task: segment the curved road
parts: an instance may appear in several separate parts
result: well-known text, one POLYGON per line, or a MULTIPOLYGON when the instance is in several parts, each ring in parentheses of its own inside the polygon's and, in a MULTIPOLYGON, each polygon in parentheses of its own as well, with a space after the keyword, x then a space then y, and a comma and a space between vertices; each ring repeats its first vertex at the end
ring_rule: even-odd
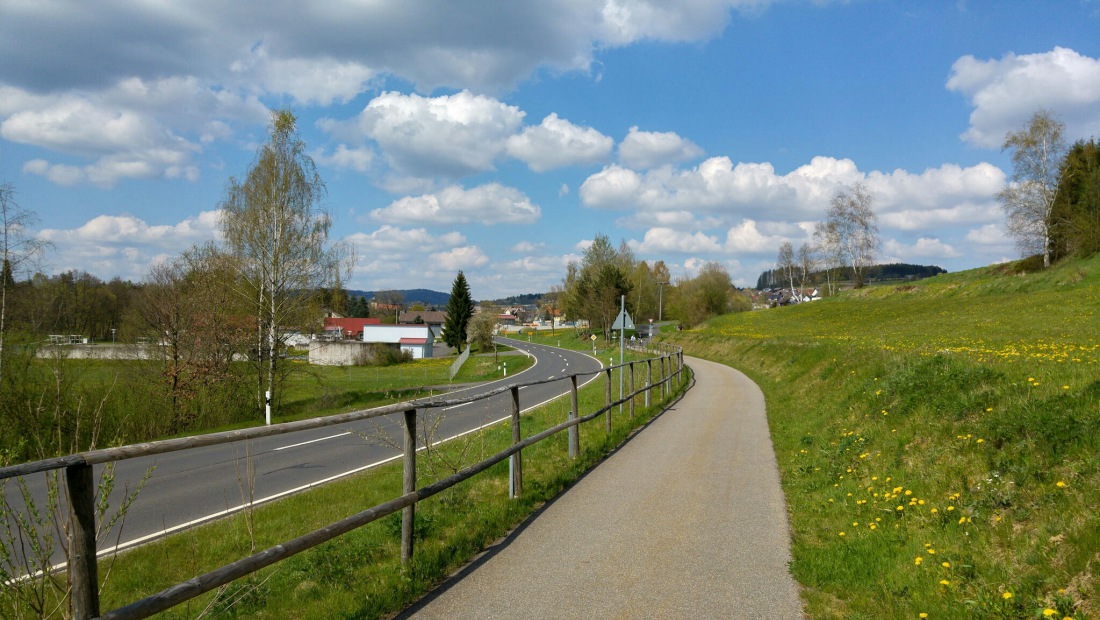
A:
MULTIPOLYGON (((247 466, 250 459, 254 470, 253 503, 259 504, 400 458, 401 421, 399 413, 384 417, 236 443, 194 449, 121 461, 115 464, 115 486, 110 505, 117 506, 127 488, 134 488, 151 467, 154 471, 127 513, 122 541, 117 544, 122 549, 240 510, 248 503, 247 466), (391 443, 379 438, 381 432, 397 440, 391 443)), ((582 373, 597 375, 602 363, 587 354, 513 340, 499 340, 536 358, 535 366, 508 378, 448 393, 452 395, 483 392, 509 385, 582 373)), ((441 441, 510 417, 511 401, 507 393, 492 398, 448 409, 434 437, 441 441)), ((569 381, 520 388, 521 409, 526 410, 569 392, 569 381)), ((114 531, 110 540, 100 544, 100 555, 116 545, 114 531)), ((27 479, 30 485, 40 487, 43 477, 36 475, 27 479)), ((18 502, 13 484, 8 489, 9 501, 18 502)), ((102 466, 95 468, 97 478, 102 466)))

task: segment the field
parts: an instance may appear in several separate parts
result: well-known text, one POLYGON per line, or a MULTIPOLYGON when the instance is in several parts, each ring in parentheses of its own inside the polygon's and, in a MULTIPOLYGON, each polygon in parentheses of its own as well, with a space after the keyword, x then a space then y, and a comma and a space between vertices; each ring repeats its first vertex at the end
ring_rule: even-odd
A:
POLYGON ((833 299, 793 307, 721 317, 696 330, 673 335, 689 354, 726 362, 750 374, 766 392, 771 428, 789 508, 793 550, 792 574, 802 584, 805 607, 813 618, 1100 618, 1100 439, 1100 257, 1058 266, 1044 273, 1019 274, 1012 264, 850 292, 833 299))

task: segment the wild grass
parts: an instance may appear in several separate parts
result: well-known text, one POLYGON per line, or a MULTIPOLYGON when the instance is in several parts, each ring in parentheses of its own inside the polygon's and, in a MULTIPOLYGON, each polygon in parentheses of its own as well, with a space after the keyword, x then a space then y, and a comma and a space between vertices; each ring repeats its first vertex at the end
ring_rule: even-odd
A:
POLYGON ((941 276, 906 285, 871 288, 800 306, 721 317, 700 329, 672 335, 690 354, 725 362, 746 372, 761 385, 767 399, 770 425, 790 514, 794 577, 802 584, 805 607, 812 618, 928 617, 933 618, 1100 618, 1100 375, 1100 259, 1059 265, 1043 273, 1021 274, 1011 265, 941 276))

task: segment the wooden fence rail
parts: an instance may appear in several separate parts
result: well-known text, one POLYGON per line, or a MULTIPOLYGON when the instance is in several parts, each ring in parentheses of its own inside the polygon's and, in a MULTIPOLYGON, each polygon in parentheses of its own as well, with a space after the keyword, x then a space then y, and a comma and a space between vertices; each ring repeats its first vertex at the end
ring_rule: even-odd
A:
POLYGON ((172 607, 391 514, 402 511, 401 546, 402 563, 410 560, 414 552, 414 520, 416 503, 460 483, 509 458, 509 485, 511 498, 522 494, 522 450, 567 429, 568 433, 568 452, 571 459, 579 456, 579 426, 605 414, 607 432, 611 433, 611 409, 629 401, 632 417, 635 397, 644 393, 647 408, 651 404, 651 390, 660 388, 663 399, 684 381, 682 349, 665 345, 659 357, 646 359, 647 375, 645 386, 635 391, 634 387, 634 361, 603 368, 606 382, 604 407, 588 415, 579 416, 578 374, 569 375, 571 408, 566 421, 523 440, 520 427, 519 388, 560 381, 561 377, 506 386, 477 396, 449 399, 441 397, 415 400, 367 410, 269 426, 111 448, 0 468, 0 479, 64 468, 69 507, 69 568, 72 617, 76 620, 94 619, 133 620, 148 617, 172 607), (403 487, 401 496, 299 537, 224 566, 117 609, 100 614, 95 539, 95 486, 91 465, 197 447, 234 442, 394 414, 403 413, 403 487), (512 446, 437 482, 416 489, 416 410, 448 407, 483 400, 507 391, 511 397, 512 446), (611 395, 611 372, 629 367, 630 392, 613 401, 611 395), (654 360, 660 363, 660 377, 655 383, 651 374, 654 360))

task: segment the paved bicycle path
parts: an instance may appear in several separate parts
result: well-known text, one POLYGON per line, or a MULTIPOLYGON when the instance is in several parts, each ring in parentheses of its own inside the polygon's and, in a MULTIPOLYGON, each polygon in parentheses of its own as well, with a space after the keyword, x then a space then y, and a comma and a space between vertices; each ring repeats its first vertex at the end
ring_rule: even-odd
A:
POLYGON ((766 420, 764 398, 758 387, 740 372, 719 364, 687 357, 696 374, 696 384, 683 399, 519 529, 399 618, 801 618, 797 586, 788 572, 789 551, 786 507, 766 420))

